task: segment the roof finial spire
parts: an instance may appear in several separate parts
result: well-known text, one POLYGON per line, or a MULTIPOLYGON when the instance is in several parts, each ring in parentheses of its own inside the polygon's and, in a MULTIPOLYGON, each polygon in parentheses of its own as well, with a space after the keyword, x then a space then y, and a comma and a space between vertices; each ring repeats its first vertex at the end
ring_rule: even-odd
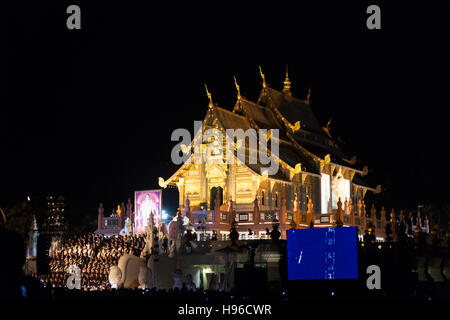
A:
POLYGON ((209 99, 209 107, 211 108, 213 105, 212 97, 210 92, 209 91, 207 86, 205 82, 205 85, 206 93, 209 99))
POLYGON ((238 100, 241 100, 240 87, 237 82, 236 78, 234 75, 234 80, 237 91, 237 94, 238 100))
POLYGON ((283 83, 284 83, 283 93, 284 92, 290 92, 291 87, 291 83, 289 79, 288 71, 288 67, 286 64, 286 77, 283 83))
POLYGON ((306 100, 308 104, 310 103, 311 89, 312 88, 309 88, 306 100))
POLYGON ((261 66, 259 66, 259 69, 261 77, 263 81, 263 88, 266 88, 267 86, 264 73, 262 71, 261 66))

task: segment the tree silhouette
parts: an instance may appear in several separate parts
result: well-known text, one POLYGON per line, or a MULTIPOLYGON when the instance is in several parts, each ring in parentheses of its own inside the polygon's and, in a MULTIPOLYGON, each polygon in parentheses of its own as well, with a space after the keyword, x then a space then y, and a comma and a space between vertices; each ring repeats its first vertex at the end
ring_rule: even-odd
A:
MULTIPOLYGON (((23 202, 15 205, 5 210, 6 222, 6 229, 17 232, 20 236, 26 239, 29 230, 33 221, 33 217, 36 215, 36 211, 32 209, 31 204, 30 206, 27 202, 23 202)), ((38 217, 35 218, 38 219, 38 217)))

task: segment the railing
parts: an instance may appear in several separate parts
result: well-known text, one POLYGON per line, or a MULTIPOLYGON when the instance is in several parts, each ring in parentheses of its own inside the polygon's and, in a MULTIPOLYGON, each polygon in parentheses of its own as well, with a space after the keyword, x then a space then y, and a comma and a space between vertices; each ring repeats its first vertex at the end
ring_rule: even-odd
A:
POLYGON ((312 214, 314 226, 324 226, 333 225, 337 223, 336 215, 332 213, 329 213, 325 214, 312 214))
MULTIPOLYGON (((252 235, 241 233, 240 232, 238 240, 267 240, 271 239, 270 235, 266 234, 254 234, 252 235)), ((210 232, 206 233, 200 232, 198 233, 197 234, 197 241, 214 241, 213 236, 210 232)), ((230 238, 229 234, 225 234, 221 233, 223 234, 217 234, 217 241, 228 241, 231 239, 230 238)))
MULTIPOLYGON (((203 211, 190 211, 191 220, 194 224, 202 221, 211 222, 217 221, 220 223, 230 223, 232 213, 227 211, 222 211, 216 212, 219 216, 217 220, 215 218, 216 211, 212 210, 203 211)), ((235 212, 235 220, 237 223, 242 222, 255 222, 254 211, 247 211, 243 212, 241 211, 239 212, 235 212)), ((270 210, 260 211, 260 215, 259 220, 261 223, 272 222, 274 218, 279 219, 280 215, 278 211, 270 210)))
MULTIPOLYGON (((324 214, 302 212, 286 211, 285 213, 284 222, 287 229, 294 220, 296 228, 308 228, 311 221, 315 227, 332 227, 336 226, 339 219, 338 214, 334 212, 332 213, 322 213, 324 214)), ((342 213, 341 219, 344 226, 355 226, 360 228, 360 233, 364 233, 370 226, 375 231, 375 235, 379 238, 383 238, 385 235, 386 226, 389 220, 383 218, 372 212, 371 216, 361 216, 353 214, 354 213, 348 214, 342 213)), ((396 225, 394 225, 392 232, 395 232, 396 225)))
MULTIPOLYGON (((288 229, 293 221, 296 228, 308 228, 311 222, 317 227, 333 227, 338 224, 339 218, 336 212, 320 214, 316 213, 301 212, 297 212, 290 210, 282 212, 282 210, 259 210, 259 220, 255 216, 256 209, 253 210, 237 211, 232 212, 220 210, 190 211, 191 221, 198 227, 203 221, 207 224, 225 224, 230 225, 232 217, 234 216, 234 221, 240 225, 252 224, 258 221, 259 224, 271 224, 275 218, 280 222, 282 229, 288 229)), ((342 213, 340 217, 344 226, 355 226, 360 228, 360 234, 365 232, 370 225, 374 229, 377 237, 381 238, 385 236, 385 232, 388 221, 375 213, 371 212, 371 216, 359 215, 352 213, 342 213)))

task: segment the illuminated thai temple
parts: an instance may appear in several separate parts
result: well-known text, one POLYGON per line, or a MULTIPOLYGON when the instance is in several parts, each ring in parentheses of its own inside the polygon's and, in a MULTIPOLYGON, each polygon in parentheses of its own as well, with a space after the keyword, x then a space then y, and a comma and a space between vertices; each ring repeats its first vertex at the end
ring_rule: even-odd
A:
MULTIPOLYGON (((170 186, 178 188, 180 210, 190 219, 196 230, 203 229, 203 236, 217 234, 218 239, 227 239, 233 220, 242 239, 265 237, 276 218, 279 222, 282 240, 286 237, 286 230, 293 228, 326 227, 339 225, 360 227, 360 235, 365 232, 371 210, 365 207, 364 198, 367 191, 378 193, 381 187, 373 188, 364 183, 364 177, 368 172, 367 168, 357 164, 356 156, 350 157, 343 152, 330 134, 329 125, 321 126, 315 116, 310 101, 310 91, 305 100, 292 96, 291 84, 287 70, 282 91, 272 88, 266 81, 265 76, 260 69, 262 80, 262 89, 256 102, 248 100, 242 96, 237 82, 237 99, 233 109, 228 110, 213 103, 211 95, 207 90, 210 101, 202 126, 203 131, 213 128, 218 129, 224 133, 228 129, 256 129, 279 129, 279 171, 274 175, 261 174, 261 164, 251 164, 247 161, 241 162, 226 163, 223 152, 223 160, 215 163, 196 163, 187 160, 169 179, 159 178, 160 186, 164 188, 170 186)), ((377 237, 383 237, 385 233, 386 214, 383 210, 380 215, 374 213, 372 217, 377 237)), ((212 141, 204 141, 201 148, 206 148, 212 141)))

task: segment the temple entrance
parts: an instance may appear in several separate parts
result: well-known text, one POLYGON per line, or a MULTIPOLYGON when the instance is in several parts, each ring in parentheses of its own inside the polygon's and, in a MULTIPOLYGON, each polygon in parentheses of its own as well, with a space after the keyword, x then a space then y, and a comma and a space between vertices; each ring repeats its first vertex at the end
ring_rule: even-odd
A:
POLYGON ((219 205, 222 205, 223 203, 223 191, 222 187, 212 187, 210 191, 210 210, 214 210, 215 206, 215 200, 218 195, 219 198, 219 205))

